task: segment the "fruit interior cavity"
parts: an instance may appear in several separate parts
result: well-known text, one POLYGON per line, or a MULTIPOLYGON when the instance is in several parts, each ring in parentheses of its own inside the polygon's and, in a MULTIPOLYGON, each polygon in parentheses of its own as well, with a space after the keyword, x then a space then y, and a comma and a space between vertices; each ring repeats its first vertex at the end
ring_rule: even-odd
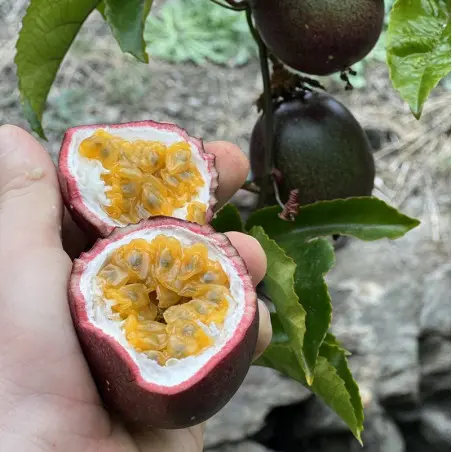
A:
POLYGON ((123 225, 136 222, 156 215, 175 216, 175 210, 185 207, 187 220, 202 224, 206 222, 207 204, 196 200, 199 196, 199 192, 206 182, 193 160, 190 144, 184 141, 180 141, 167 145, 162 142, 139 139, 131 141, 103 130, 98 130, 82 141, 78 149, 80 156, 100 162, 104 170, 100 176, 105 185, 106 205, 102 205, 102 209, 109 217, 123 225))
POLYGON ((230 280, 220 263, 209 258, 207 245, 200 243, 184 246, 178 239, 161 234, 151 240, 137 239, 119 247, 111 254, 97 274, 97 282, 102 291, 102 296, 110 306, 112 321, 121 322, 121 328, 129 344, 138 352, 142 353, 162 366, 170 359, 181 359, 199 354, 215 343, 215 336, 223 327, 224 321, 232 300, 230 292, 230 280))

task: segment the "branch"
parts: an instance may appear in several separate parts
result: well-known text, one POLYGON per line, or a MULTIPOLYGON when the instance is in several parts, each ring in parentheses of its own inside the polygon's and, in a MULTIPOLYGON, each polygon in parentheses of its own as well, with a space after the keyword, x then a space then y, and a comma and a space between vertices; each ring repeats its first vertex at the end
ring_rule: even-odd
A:
POLYGON ((251 193, 258 194, 260 193, 260 187, 258 186, 253 182, 246 182, 242 185, 241 190, 247 191, 251 193))
POLYGON ((270 75, 268 63, 268 51, 258 32, 254 26, 250 7, 247 7, 246 13, 249 29, 259 48, 259 56, 263 83, 264 91, 264 104, 265 126, 265 144, 264 167, 264 174, 261 185, 261 189, 259 195, 258 207, 264 207, 267 197, 269 188, 272 183, 273 149, 273 104, 270 75))
POLYGON ((209 0, 216 4, 230 10, 237 11, 242 11, 246 10, 248 6, 248 2, 246 1, 235 2, 234 0, 223 0, 227 3, 226 4, 221 0, 209 0))

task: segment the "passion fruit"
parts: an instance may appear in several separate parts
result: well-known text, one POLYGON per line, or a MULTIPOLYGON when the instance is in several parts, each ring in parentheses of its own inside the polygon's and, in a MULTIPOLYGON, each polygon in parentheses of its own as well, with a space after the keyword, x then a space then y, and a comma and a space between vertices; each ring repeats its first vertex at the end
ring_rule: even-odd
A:
POLYGON ((160 216, 123 228, 118 228, 107 238, 98 240, 94 247, 74 262, 69 288, 69 302, 74 323, 84 352, 104 402, 127 423, 138 427, 179 428, 195 425, 211 417, 225 405, 240 386, 250 366, 257 340, 258 328, 258 314, 255 291, 245 264, 226 236, 215 232, 211 226, 160 216))
POLYGON ((344 70, 364 58, 374 47, 381 33, 385 14, 384 0, 250 0, 256 27, 266 44, 277 58, 295 70, 314 75, 325 75, 344 70))
MULTIPOLYGON (((299 203, 303 205, 318 201, 371 195, 373 189, 375 173, 375 166, 367 136, 357 120, 345 106, 328 94, 308 91, 298 98, 276 104, 274 112, 274 144, 275 166, 280 176, 279 189, 283 201, 287 201, 290 190, 299 189, 299 203)), ((250 157, 252 172, 257 184, 264 175, 265 131, 265 115, 261 115, 254 127, 250 142, 250 157)))
POLYGON ((202 224, 210 221, 216 201, 214 194, 218 184, 218 177, 214 163, 214 155, 206 152, 200 139, 190 137, 186 131, 175 125, 150 121, 110 125, 97 125, 81 126, 68 129, 63 141, 59 162, 60 184, 65 202, 77 223, 85 229, 97 236, 107 236, 115 228, 137 223, 143 219, 161 215, 184 219, 202 224))

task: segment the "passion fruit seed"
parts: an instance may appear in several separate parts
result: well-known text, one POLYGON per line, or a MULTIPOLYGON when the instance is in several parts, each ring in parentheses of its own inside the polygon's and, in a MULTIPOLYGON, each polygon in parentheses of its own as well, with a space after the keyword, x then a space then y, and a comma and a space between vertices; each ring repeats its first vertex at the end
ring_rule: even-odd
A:
POLYGON ((105 191, 109 204, 101 207, 109 217, 123 224, 137 223, 142 219, 157 215, 172 216, 175 210, 187 206, 187 220, 203 224, 206 220, 206 205, 194 200, 205 183, 196 165, 192 162, 190 144, 183 141, 167 146, 158 141, 135 140, 131 141, 113 135, 100 129, 81 142, 79 152, 82 157, 99 161, 105 170, 101 177, 106 186, 105 191))
POLYGON ((207 246, 199 243, 184 247, 178 239, 159 234, 151 241, 136 239, 116 249, 97 274, 98 283, 102 290, 104 299, 111 301, 112 319, 120 322, 126 338, 130 345, 162 366, 171 358, 180 359, 190 356, 197 355, 213 344, 213 339, 206 331, 208 326, 214 323, 217 329, 221 329, 229 307, 229 279, 219 262, 209 259, 207 246))

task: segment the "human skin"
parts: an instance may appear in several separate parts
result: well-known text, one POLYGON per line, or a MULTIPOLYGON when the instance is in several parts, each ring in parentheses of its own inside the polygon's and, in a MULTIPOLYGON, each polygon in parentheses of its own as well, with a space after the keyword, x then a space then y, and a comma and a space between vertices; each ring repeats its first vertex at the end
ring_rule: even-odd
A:
MULTIPOLYGON (((73 327, 67 300, 67 285, 73 258, 77 257, 87 244, 82 233, 64 212, 55 168, 47 152, 29 133, 15 126, 5 125, 0 127, 0 435, 0 450, 27 452, 61 451, 68 452, 190 452, 203 451, 203 425, 179 430, 149 430, 141 431, 129 429, 104 408, 93 381, 73 327)), ((248 173, 248 162, 241 151, 233 144, 225 142, 206 143, 207 151, 216 154, 220 183, 218 191, 219 205, 224 204, 242 185, 248 173)), ((262 280, 266 270, 265 254, 256 240, 249 236, 232 231, 228 236, 246 263, 255 284, 262 280)), ((272 337, 268 311, 263 303, 259 302, 260 328, 255 357, 260 356, 272 337)))

